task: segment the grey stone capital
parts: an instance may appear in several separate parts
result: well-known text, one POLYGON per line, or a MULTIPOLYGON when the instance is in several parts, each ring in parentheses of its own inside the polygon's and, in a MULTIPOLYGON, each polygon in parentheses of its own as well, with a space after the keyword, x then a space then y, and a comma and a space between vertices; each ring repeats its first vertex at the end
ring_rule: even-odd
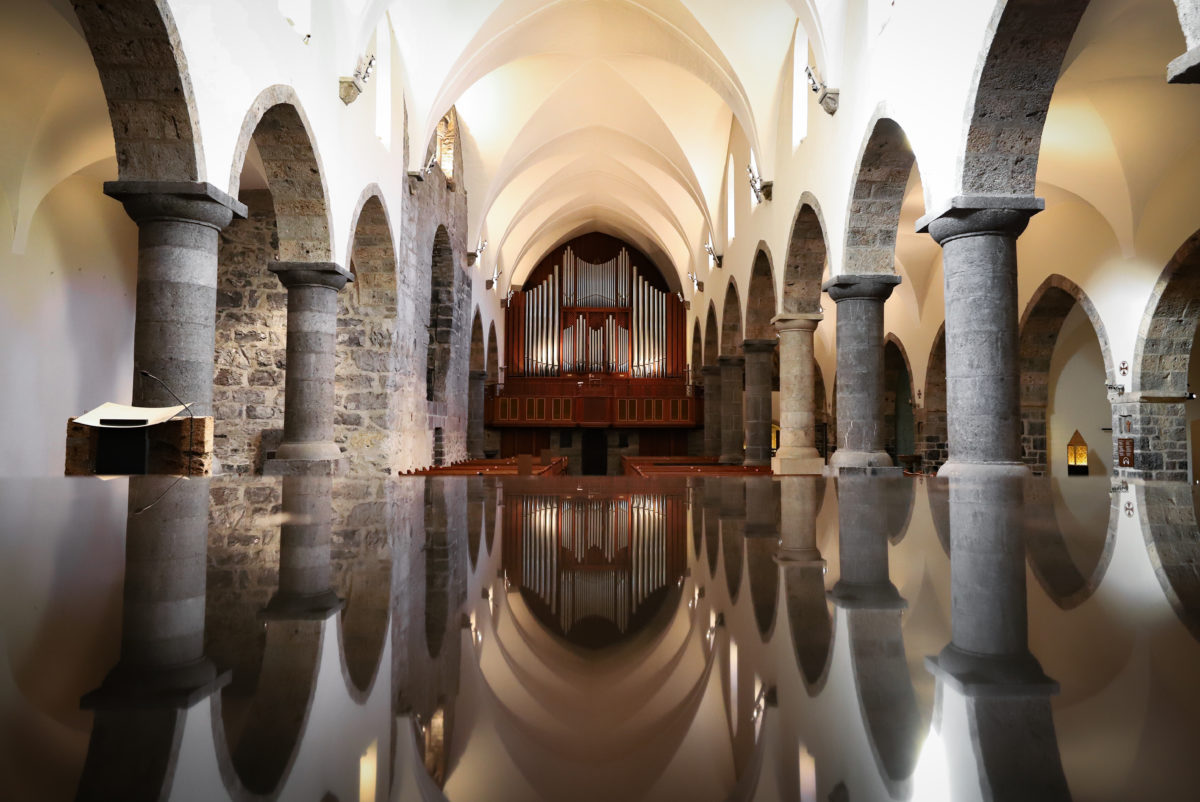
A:
POLYGON ((743 356, 739 355, 722 355, 718 357, 719 367, 739 367, 744 365, 745 360, 743 356))
POLYGON ((1168 82, 1173 84, 1200 83, 1200 46, 1192 48, 1169 63, 1167 70, 1167 76, 1168 82))
POLYGON ((822 289, 837 303, 848 300, 871 300, 886 301, 890 296, 897 285, 901 283, 901 277, 894 274, 872 274, 846 275, 834 276, 823 284, 822 289))
POLYGON ((488 375, 486 370, 469 370, 468 374, 469 380, 481 381, 481 382, 486 380, 488 375))
POLYGON ((771 322, 779 332, 799 330, 804 331, 814 331, 823 319, 823 312, 810 313, 781 314, 774 317, 771 322))
POLYGON ((104 183, 104 193, 122 203, 130 217, 138 224, 157 221, 175 221, 203 225, 220 230, 228 225, 234 217, 244 218, 249 214, 246 206, 213 185, 205 182, 167 181, 110 181, 104 183))
POLYGON ((942 246, 948 241, 961 237, 987 235, 1017 237, 1023 232, 1030 218, 1045 207, 1044 199, 1026 195, 967 195, 955 197, 943 208, 925 215, 916 222, 917 233, 928 233, 942 246))
POLYGON ((747 339, 743 341, 743 349, 746 354, 769 354, 774 351, 778 343, 777 338, 770 338, 768 339, 747 339))
POLYGON ((268 270, 277 275, 281 283, 288 289, 305 286, 325 287, 337 291, 353 280, 353 275, 343 267, 333 262, 276 262, 269 265, 268 270))
POLYGON ((702 375, 706 377, 720 377, 720 365, 703 365, 700 369, 702 375))
POLYGON ((908 605, 895 586, 889 582, 865 584, 839 580, 829 593, 829 598, 839 607, 846 609, 896 610, 907 609, 908 605))
POLYGON ((926 657, 926 666, 933 675, 956 689, 965 696, 1018 696, 1023 697, 1056 695, 1059 691, 1059 684, 1045 674, 1036 658, 1029 652, 1007 655, 986 655, 966 651, 950 644, 937 657, 926 657))

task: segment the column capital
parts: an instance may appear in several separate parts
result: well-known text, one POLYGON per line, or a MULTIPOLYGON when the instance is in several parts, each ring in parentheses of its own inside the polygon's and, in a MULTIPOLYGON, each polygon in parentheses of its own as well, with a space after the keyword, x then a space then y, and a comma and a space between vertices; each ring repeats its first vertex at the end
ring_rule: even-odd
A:
POLYGON ((822 285, 822 289, 837 303, 847 300, 873 300, 886 301, 890 296, 897 285, 901 283, 901 277, 894 274, 871 274, 849 275, 842 274, 831 278, 822 285))
POLYGON ((924 216, 916 222, 917 233, 929 233, 939 245, 961 237, 988 235, 1019 236, 1024 230, 1032 216, 1045 208, 1044 199, 1026 195, 960 195, 951 199, 947 205, 924 216))
POLYGON ((813 313, 793 313, 776 315, 771 321, 778 332, 799 330, 804 331, 814 331, 823 318, 823 312, 813 313))
POLYGON ((103 184, 104 193, 122 203, 130 217, 138 224, 159 221, 175 221, 205 225, 219 230, 228 225, 234 217, 245 219, 248 213, 247 207, 215 186, 205 182, 167 181, 110 181, 103 184))
POLYGON ((468 375, 469 379, 473 380, 484 381, 487 377, 487 370, 469 370, 468 375))
POLYGON ((743 349, 745 354, 768 354, 774 351, 778 343, 777 338, 767 338, 765 339, 747 339, 743 341, 743 349))
POLYGON ((331 262, 281 262, 270 263, 268 270, 277 275, 281 283, 287 288, 306 286, 326 287, 337 291, 353 280, 353 274, 338 264, 331 262))
POLYGON ((718 364, 720 368, 729 367, 740 367, 744 365, 745 360, 743 356, 739 355, 720 355, 718 358, 718 364))
POLYGON ((702 365, 700 369, 701 374, 706 377, 714 377, 719 378, 720 374, 720 365, 702 365))

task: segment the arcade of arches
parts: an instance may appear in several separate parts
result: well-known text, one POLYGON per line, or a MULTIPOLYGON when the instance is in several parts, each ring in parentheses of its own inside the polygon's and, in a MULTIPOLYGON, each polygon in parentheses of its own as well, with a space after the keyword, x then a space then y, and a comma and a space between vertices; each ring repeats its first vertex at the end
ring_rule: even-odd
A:
MULTIPOLYGON (((935 549, 908 564, 948 557, 977 579, 995 553, 965 523, 985 516, 1029 525, 1029 573, 1056 612, 1088 607, 1106 572, 1133 586, 1141 574, 1195 636, 1200 554, 1200 0, 29 0, 9 3, 0 27, 0 498, 50 498, 21 481, 107 472, 104 454, 129 451, 144 468, 110 472, 202 475, 203 490, 132 481, 124 500, 78 484, 53 514, 125 532, 127 578, 109 575, 111 629, 173 617, 177 635, 141 632, 154 646, 120 640, 119 670, 76 679, 95 710, 97 754, 123 749, 104 739, 141 714, 125 695, 176 637, 187 644, 156 692, 171 703, 146 717, 213 698, 188 731, 163 713, 141 745, 212 725, 223 781, 233 795, 272 795, 321 773, 298 757, 320 751, 306 728, 325 670, 345 678, 336 702, 363 712, 372 779, 427 768, 371 798, 486 798, 469 766, 504 764, 514 788, 553 796, 563 778, 531 779, 561 736, 571 766, 592 748, 617 762, 615 741, 568 737, 551 719, 555 702, 638 735, 673 726, 671 755, 638 755, 629 786, 595 787, 670 799, 662 784, 719 739, 727 761, 712 766, 722 798, 849 799, 813 744, 787 742, 801 773, 772 786, 760 740, 778 703, 767 655, 786 636, 798 687, 814 700, 875 648, 899 661, 880 670, 892 713, 862 710, 879 781, 869 793, 911 799, 918 772, 915 735, 937 726, 931 700, 934 681, 909 680, 898 640, 902 615, 950 620, 950 589, 888 579, 888 549, 916 548, 906 531, 927 530, 935 549), (626 654, 645 660, 627 680, 626 721, 573 697, 550 674, 558 667, 585 688, 623 681, 578 654, 626 654), (182 407, 177 420, 144 431, 73 420, 103 404, 182 407), (557 500, 475 472, 613 477, 603 494, 564 481, 557 500), (177 558, 185 581, 174 611, 147 565, 177 558), (822 540, 792 544, 781 528, 800 519, 814 525, 828 496, 822 540), (503 638, 506 650, 463 674, 479 638, 503 638), (652 704, 654 678, 687 675, 687 687, 652 704), (639 481, 668 472, 684 489, 647 493, 639 481), (727 718, 704 719, 711 684, 727 718), (483 725, 494 741, 472 744, 464 733, 483 725)), ((1027 652, 1036 622, 977 648, 957 630, 924 676, 964 695, 935 715, 1004 716, 1012 709, 983 711, 968 679, 992 645, 1020 676, 1031 728, 1053 723, 1051 681, 1027 652)), ((42 630, 21 618, 11 653, 28 657, 11 684, 33 700, 44 744, 69 729, 70 772, 101 790, 116 782, 91 756, 78 709, 66 713, 29 690, 42 630)), ((1045 787, 1086 782, 1088 759, 1063 751, 1045 787)), ((61 543, 41 545, 28 579, 51 585, 61 543)), ((34 799, 70 794, 9 762, 34 799)), ((1007 565, 1024 623, 1025 564, 1007 565)))

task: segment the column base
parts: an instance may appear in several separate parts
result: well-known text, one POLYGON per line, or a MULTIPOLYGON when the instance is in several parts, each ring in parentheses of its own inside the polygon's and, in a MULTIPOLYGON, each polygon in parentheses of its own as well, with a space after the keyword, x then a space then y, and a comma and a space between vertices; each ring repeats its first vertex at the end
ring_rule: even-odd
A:
POLYGON ((1019 462, 999 462, 991 463, 955 461, 948 461, 939 468, 936 476, 940 478, 985 482, 1000 480, 1025 479, 1031 475, 1030 469, 1026 464, 1019 462))
POLYGON ((345 600, 337 596, 335 590, 328 591, 310 596, 280 595, 273 596, 259 614, 259 619, 267 621, 312 620, 324 620, 341 611, 345 606, 345 600))
POLYGON ((210 659, 204 658, 190 664, 163 669, 129 669, 118 665, 105 679, 101 686, 83 696, 80 701, 80 708, 86 710, 169 709, 184 709, 217 692, 231 681, 231 671, 218 672, 210 659))
POLYGON ((1169 83, 1180 84, 1193 83, 1200 83, 1200 46, 1190 50, 1170 62, 1167 69, 1167 79, 1169 83))
POLYGON ((817 449, 798 449, 796 453, 791 455, 778 453, 771 460, 771 467, 774 475, 818 475, 823 474, 826 466, 825 461, 816 450, 817 449))
POLYGON ((825 569, 827 563, 817 548, 780 548, 774 556, 774 560, 778 565, 790 567, 809 567, 825 569))
POLYGON ((828 593, 828 597, 839 607, 846 609, 894 610, 905 610, 909 605, 892 583, 860 584, 839 580, 828 593))
POLYGON ((890 468, 894 465, 891 458, 885 451, 859 451, 844 449, 838 449, 830 459, 828 467, 831 475, 835 475, 845 468, 890 468))
POLYGON ((337 445, 331 442, 313 442, 309 443, 284 443, 279 446, 273 457, 264 461, 263 475, 288 476, 334 476, 343 475, 347 470, 348 462, 337 445))
POLYGON ((950 644, 939 655, 926 657, 926 667, 938 680, 946 683, 965 696, 1018 696, 1023 697, 1056 695, 1059 691, 1059 684, 1044 673, 1038 661, 1029 653, 1014 655, 985 655, 966 651, 950 644))

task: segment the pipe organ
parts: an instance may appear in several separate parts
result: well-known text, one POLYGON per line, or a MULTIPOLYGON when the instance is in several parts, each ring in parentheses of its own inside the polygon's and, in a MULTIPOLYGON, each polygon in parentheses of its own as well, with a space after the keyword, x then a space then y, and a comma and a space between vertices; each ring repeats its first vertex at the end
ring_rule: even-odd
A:
POLYGON ((582 259, 567 245, 559 264, 554 264, 534 285, 514 294, 507 308, 506 325, 508 333, 507 376, 516 377, 578 376, 588 374, 612 374, 633 378, 665 378, 683 376, 685 368, 685 334, 686 311, 678 296, 659 287, 634 265, 626 248, 604 263, 591 263, 582 259))
POLYGON ((611 497, 540 495, 509 495, 506 500, 502 551, 507 580, 521 587, 534 601, 535 612, 555 631, 567 637, 580 622, 590 618, 604 619, 623 635, 637 624, 639 611, 656 592, 674 585, 685 571, 686 520, 683 497, 663 494, 631 494, 611 497))

